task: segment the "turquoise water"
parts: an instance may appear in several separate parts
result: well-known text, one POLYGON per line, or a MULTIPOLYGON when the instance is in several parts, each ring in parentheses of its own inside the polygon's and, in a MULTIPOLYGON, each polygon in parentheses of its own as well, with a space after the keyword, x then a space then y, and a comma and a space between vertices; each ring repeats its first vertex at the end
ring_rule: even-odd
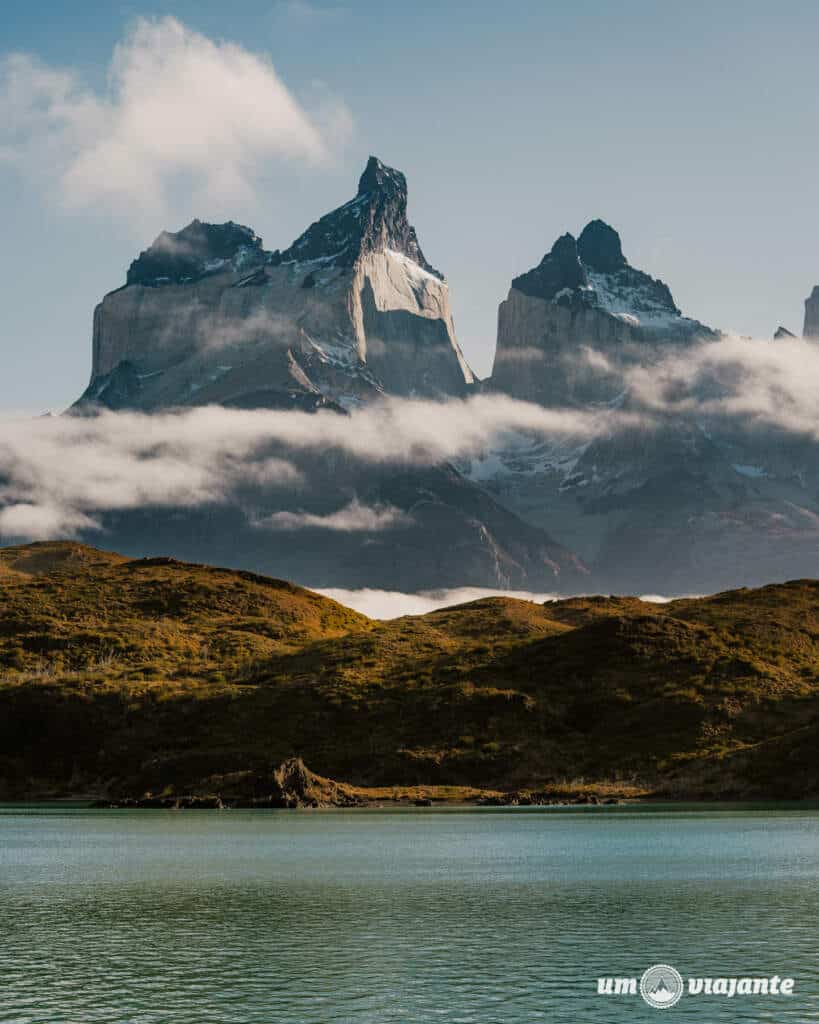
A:
POLYGON ((0 1020, 5 1024, 311 1024, 319 1022, 489 1024, 618 1022, 666 1019, 681 1022, 803 1022, 819 1019, 819 812, 807 810, 500 810, 313 812, 107 811, 0 807, 0 1020), (653 1010, 637 996, 597 996, 597 976, 637 976, 654 962, 670 963, 685 976, 782 975, 796 978, 793 997, 685 997, 671 1010, 653 1010))

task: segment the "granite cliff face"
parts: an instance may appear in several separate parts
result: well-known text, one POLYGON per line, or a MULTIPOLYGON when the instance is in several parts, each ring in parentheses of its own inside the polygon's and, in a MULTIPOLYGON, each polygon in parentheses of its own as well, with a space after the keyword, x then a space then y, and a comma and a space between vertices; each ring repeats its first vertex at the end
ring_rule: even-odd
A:
POLYGON ((606 357, 614 367, 650 360, 660 346, 716 336, 710 328, 681 314, 666 284, 627 264, 618 233, 599 219, 589 223, 576 240, 570 233, 559 238, 537 267, 514 279, 507 299, 499 305, 498 336, 491 386, 517 398, 552 405, 610 402, 623 390, 618 374, 589 361, 587 354, 590 348, 606 357))
POLYGON ((810 295, 805 301, 805 313, 803 335, 806 338, 819 338, 819 285, 815 285, 810 295))
POLYGON ((94 313, 92 377, 80 404, 151 409, 215 402, 249 406, 314 408, 332 402, 343 407, 383 394, 430 396, 463 395, 474 381, 455 339, 448 288, 441 274, 426 261, 407 215, 407 187, 404 175, 371 157, 361 177, 356 197, 309 227, 287 250, 268 252, 252 229, 230 222, 218 226, 195 221, 177 233, 164 232, 130 265, 125 286, 107 295, 94 313))

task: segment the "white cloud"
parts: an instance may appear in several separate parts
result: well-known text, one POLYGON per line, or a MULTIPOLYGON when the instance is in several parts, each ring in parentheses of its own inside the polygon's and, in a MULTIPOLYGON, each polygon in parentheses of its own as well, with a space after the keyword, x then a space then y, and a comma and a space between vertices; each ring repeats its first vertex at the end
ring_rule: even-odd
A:
POLYGON ((111 415, 97 418, 71 417, 5 420, 0 431, 0 535, 6 539, 60 537, 98 526, 98 513, 154 505, 190 507, 227 500, 240 485, 254 483, 292 487, 301 485, 301 474, 292 464, 261 449, 260 439, 247 433, 235 437, 225 420, 220 429, 206 430, 205 417, 195 417, 202 429, 191 429, 183 417, 148 417, 111 415))
POLYGON ((36 504, 21 502, 0 509, 0 537, 23 538, 30 540, 43 540, 66 535, 72 535, 81 530, 92 530, 99 529, 99 523, 94 518, 76 510, 48 503, 36 504))
POLYGON ((394 507, 385 505, 367 506, 360 503, 357 499, 353 499, 350 503, 334 512, 326 515, 284 511, 274 513, 255 524, 267 528, 288 531, 307 529, 321 529, 340 532, 378 532, 412 524, 412 519, 400 510, 394 507))
POLYGON ((555 599, 556 595, 547 593, 535 593, 523 591, 504 591, 480 588, 465 587, 413 593, 372 589, 352 589, 332 588, 322 589, 318 592, 370 617, 378 619, 392 619, 407 615, 422 615, 435 610, 489 597, 504 596, 541 603, 555 599))
MULTIPOLYGON (((553 441, 588 439, 638 426, 650 429, 672 415, 719 422, 723 428, 741 434, 756 428, 773 428, 819 441, 819 344, 803 341, 757 342, 732 338, 675 351, 654 365, 627 370, 628 409, 548 409, 492 393, 444 402, 392 398, 353 410, 350 415, 205 407, 165 414, 104 413, 96 417, 55 417, 31 420, 8 419, 0 425, 0 532, 5 536, 57 536, 93 526, 103 511, 153 505, 192 506, 233 499, 239 487, 254 483, 291 487, 310 486, 294 463, 305 454, 339 451, 351 459, 377 463, 427 465, 481 455, 524 433, 553 441)), ((267 525, 293 529, 302 524, 342 530, 387 528, 392 511, 352 504, 320 520, 289 512, 267 525)))
POLYGON ((281 17, 292 23, 312 28, 321 23, 336 21, 340 17, 348 16, 349 11, 346 6, 333 3, 318 4, 307 0, 276 0, 273 6, 273 17, 281 17))
MULTIPOLYGON (((182 412, 150 415, 106 412, 94 417, 65 416, 36 419, 7 419, 0 424, 0 533, 6 537, 60 536, 92 527, 102 511, 155 505, 188 507, 230 500, 243 485, 261 483, 276 487, 303 487, 306 481, 291 460, 301 453, 339 451, 354 459, 371 462, 429 464, 477 452, 502 440, 506 432, 524 429, 547 434, 596 429, 598 417, 551 411, 498 396, 480 396, 464 401, 439 402, 392 399, 353 411, 349 416, 323 411, 316 413, 200 407, 182 412)), ((352 504, 322 522, 326 529, 378 529, 399 524, 393 510, 352 504)), ((270 525, 294 527, 297 520, 286 518, 270 525)))
MULTIPOLYGON (((435 610, 491 597, 513 598, 540 604, 564 598, 554 594, 523 591, 506 591, 472 587, 463 587, 413 593, 363 588, 359 589, 327 588, 317 592, 374 619, 392 619, 407 615, 423 615, 435 610)), ((657 595, 644 595, 641 600, 652 603, 666 603, 674 598, 657 595)))
POLYGON ((585 347, 580 351, 583 362, 593 372, 620 376, 627 399, 624 408, 646 426, 658 425, 669 417, 693 417, 699 421, 712 420, 732 431, 750 433, 758 428, 770 428, 819 441, 819 408, 815 399, 819 386, 819 343, 814 340, 791 338, 776 341, 735 336, 725 336, 717 340, 697 344, 668 346, 656 359, 649 360, 644 350, 641 363, 619 364, 604 353, 585 347))
POLYGON ((227 199, 237 206, 254 198, 258 179, 277 160, 316 164, 330 159, 330 149, 348 134, 352 121, 346 106, 325 90, 315 111, 307 111, 281 81, 269 59, 230 42, 214 41, 190 29, 171 16, 155 20, 140 18, 114 51, 104 94, 91 91, 73 71, 49 67, 31 56, 16 53, 0 62, 0 160, 16 164, 26 175, 43 174, 67 208, 103 207, 134 219, 166 216, 179 196, 186 196, 190 205, 206 205, 227 199))

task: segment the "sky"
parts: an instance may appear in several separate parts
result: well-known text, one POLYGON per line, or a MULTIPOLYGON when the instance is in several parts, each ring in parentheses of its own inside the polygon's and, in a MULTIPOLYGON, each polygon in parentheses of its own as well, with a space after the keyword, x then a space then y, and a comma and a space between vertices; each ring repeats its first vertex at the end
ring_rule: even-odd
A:
POLYGON ((817 184, 819 67, 815 59, 819 7, 808 3, 585 1, 564 2, 332 3, 319 0, 246 0, 233 5, 202 0, 152 4, 73 0, 67 3, 4 1, 0 50, 0 281, 1 411, 36 412, 63 408, 80 394, 89 379, 92 309, 106 292, 123 284, 128 263, 164 228, 177 230, 194 217, 251 224, 269 248, 285 247, 316 217, 352 197, 367 157, 373 153, 408 175, 410 214, 427 258, 447 275, 459 341, 478 375, 490 373, 498 307, 513 277, 538 263, 558 235, 600 216, 618 229, 629 261, 669 283, 682 311, 723 330, 768 338, 779 323, 800 332, 804 299, 819 280, 817 184))

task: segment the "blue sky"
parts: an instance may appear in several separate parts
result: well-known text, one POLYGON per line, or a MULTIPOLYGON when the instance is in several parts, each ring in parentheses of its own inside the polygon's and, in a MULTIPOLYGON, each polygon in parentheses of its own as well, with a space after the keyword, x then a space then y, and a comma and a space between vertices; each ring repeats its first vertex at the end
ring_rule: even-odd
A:
MULTIPOLYGON (((358 176, 370 152, 405 171, 410 184, 410 212, 427 256, 449 279, 456 325, 465 353, 481 376, 491 369, 497 310, 512 277, 538 262, 556 236, 601 216, 619 229, 630 262, 667 281, 683 311, 717 327, 767 337, 780 322, 799 332, 803 301, 819 278, 819 210, 816 200, 819 8, 814 4, 606 2, 412 3, 224 2, 31 4, 5 0, 1 44, 3 56, 28 54, 37 75, 0 94, 0 215, 4 228, 0 259, 4 372, 0 378, 0 410, 61 408, 81 393, 90 368, 92 309, 105 292, 123 283, 127 264, 164 227, 177 230, 193 216, 249 222, 271 248, 287 245, 307 224, 354 193, 358 176), (230 43, 271 61, 281 90, 276 106, 248 95, 233 177, 210 165, 203 185, 193 155, 182 173, 163 163, 162 145, 179 148, 170 123, 153 143, 151 157, 162 176, 162 201, 150 202, 148 179, 128 149, 102 150, 108 115, 133 125, 110 71, 112 53, 142 19, 176 18, 196 38, 230 43), (32 81, 59 99, 58 72, 71 81, 72 137, 42 138, 42 93, 28 106, 19 91, 32 81), (296 140, 280 146, 274 137, 278 116, 299 118, 296 140), (110 179, 120 173, 136 180, 112 196, 110 179), (84 145, 82 182, 69 166, 84 145), (305 116, 285 112, 288 96, 305 116)), ((202 102, 204 124, 218 134, 220 122, 210 97, 202 102)), ((260 89, 265 78, 248 77, 260 89)))

